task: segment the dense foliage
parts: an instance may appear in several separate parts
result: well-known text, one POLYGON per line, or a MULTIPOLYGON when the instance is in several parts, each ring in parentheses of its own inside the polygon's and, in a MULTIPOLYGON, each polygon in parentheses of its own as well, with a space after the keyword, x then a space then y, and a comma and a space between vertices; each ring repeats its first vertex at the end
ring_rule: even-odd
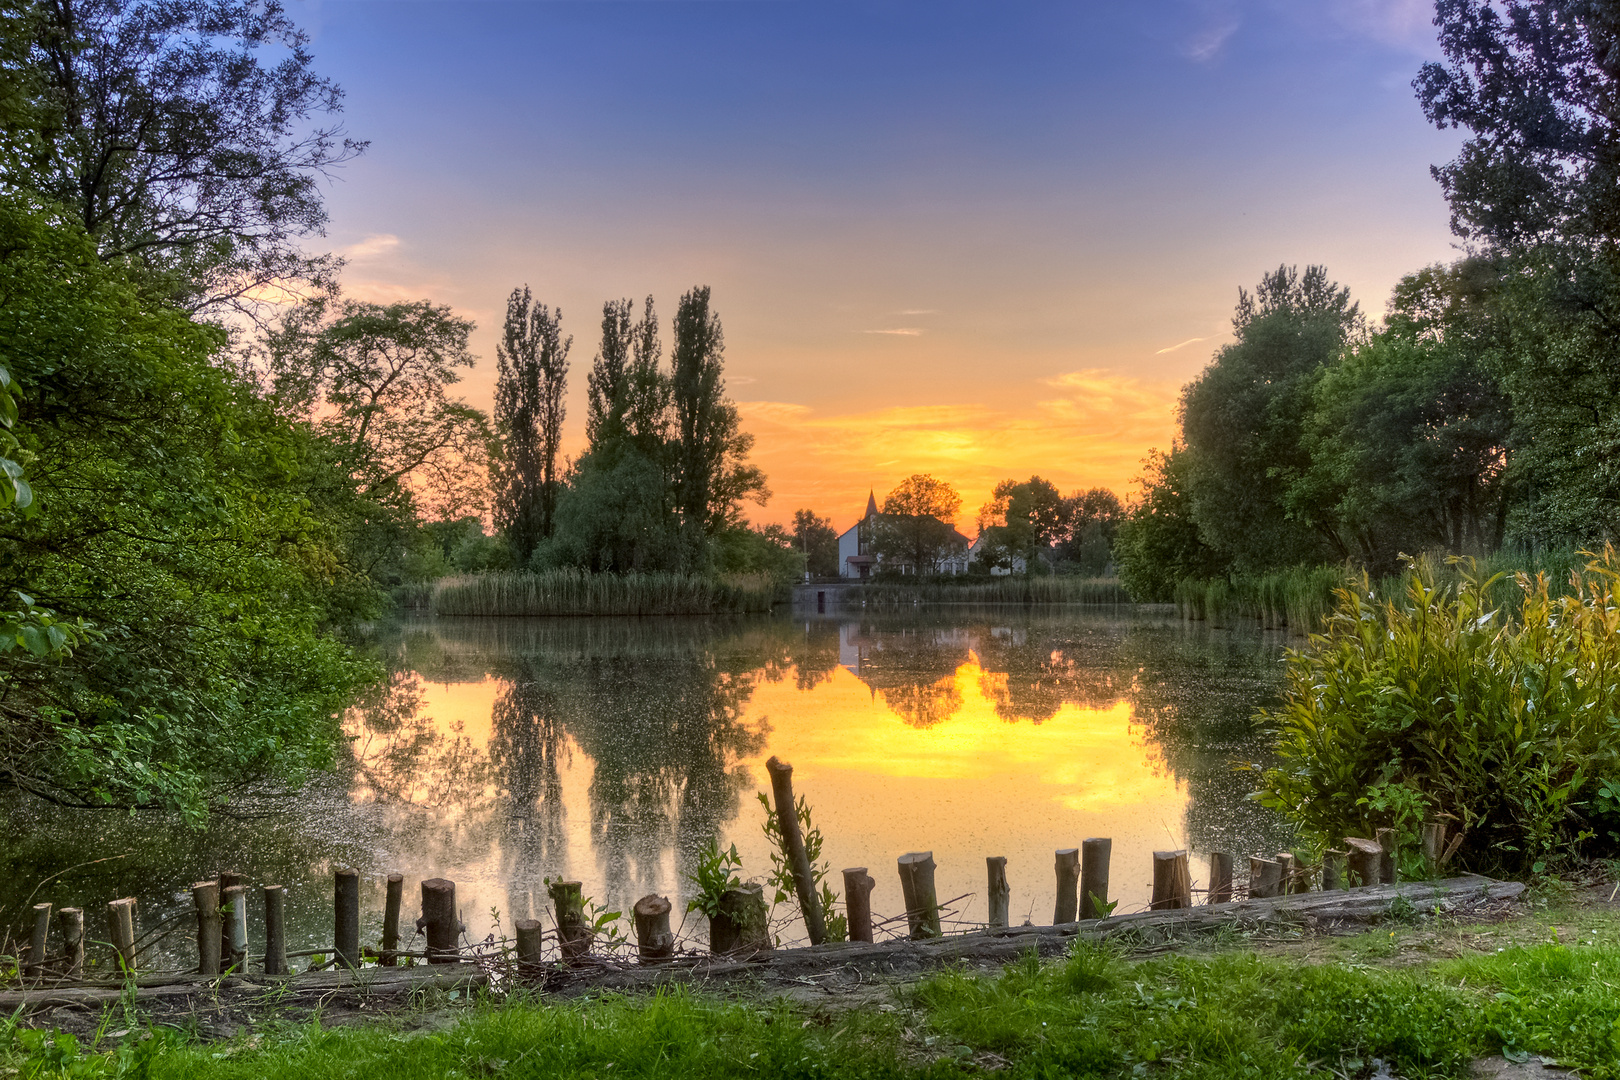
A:
POLYGON ((1263 800, 1288 815, 1313 837, 1331 843, 1346 835, 1370 836, 1376 827, 1394 827, 1414 840, 1420 821, 1446 817, 1462 832, 1461 864, 1480 869, 1527 869, 1557 854, 1620 846, 1620 581, 1620 562, 1611 548, 1577 575, 1570 595, 1554 596, 1545 577, 1519 576, 1517 604, 1498 606, 1491 601, 1496 580, 1466 569, 1456 588, 1437 582, 1432 572, 1417 566, 1403 598, 1378 604, 1365 581, 1343 590, 1324 634, 1288 658, 1285 702, 1262 715, 1278 728, 1281 764, 1266 773, 1263 800))
POLYGON ((175 807, 196 814, 214 799, 249 786, 289 782, 328 760, 339 736, 335 715, 367 671, 324 631, 352 583, 340 549, 340 527, 310 496, 343 481, 331 446, 281 419, 254 387, 215 362, 224 335, 175 311, 147 303, 122 273, 101 263, 85 232, 62 212, 14 197, 0 201, 0 348, 23 391, 17 427, 35 497, 31 510, 0 519, 0 569, 5 585, 65 618, 87 620, 98 632, 66 657, 44 661, 26 649, 0 654, 0 752, 5 783, 68 804, 175 807))

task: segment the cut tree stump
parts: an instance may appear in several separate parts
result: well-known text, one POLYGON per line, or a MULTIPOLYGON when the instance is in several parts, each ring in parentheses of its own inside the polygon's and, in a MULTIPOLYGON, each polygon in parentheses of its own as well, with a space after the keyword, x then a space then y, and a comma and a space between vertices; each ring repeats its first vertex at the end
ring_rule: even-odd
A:
POLYGON ((1210 874, 1207 900, 1210 904, 1228 902, 1232 899, 1232 855, 1226 852, 1211 852, 1210 857, 1210 874))
POLYGON ((221 962, 237 972, 245 972, 247 959, 247 915, 246 886, 236 885, 225 890, 221 906, 223 910, 225 934, 229 952, 221 958, 221 962))
POLYGON ((397 959, 403 891, 403 874, 395 872, 386 877, 384 918, 381 940, 381 954, 378 960, 379 966, 396 966, 397 959))
POLYGON ((539 970, 543 965, 544 932, 542 921, 535 919, 519 919, 514 922, 514 929, 516 937, 516 954, 520 970, 527 974, 539 970))
POLYGON ((1055 852, 1056 898, 1053 920, 1054 925, 1075 921, 1078 917, 1078 896, 1080 869, 1080 849, 1060 849, 1055 852))
POLYGON ((547 888, 552 901, 562 957, 565 962, 577 960, 589 953, 593 932, 585 917, 582 883, 577 881, 553 881, 547 888))
POLYGON ((732 888, 721 894, 718 904, 718 913, 710 918, 710 935, 711 951, 717 955, 750 957, 770 952, 770 936, 762 885, 758 882, 749 882, 732 888))
POLYGON ((221 968, 221 944, 222 938, 219 888, 217 879, 194 883, 191 889, 194 902, 197 925, 198 973, 204 976, 219 975, 221 968))
POLYGON ((1153 864, 1153 876, 1151 910, 1165 910, 1191 908, 1191 884, 1188 854, 1185 850, 1170 851, 1155 851, 1152 856, 1153 864))
POLYGON ((659 963, 673 958, 675 945, 670 926, 670 914, 673 906, 668 898, 648 894, 637 901, 632 910, 633 923, 638 945, 638 955, 641 963, 659 963))
POLYGON ((1081 848, 1080 915, 1082 919, 1102 918, 1108 916, 1111 850, 1111 838, 1088 838, 1083 841, 1081 848))
POLYGON ((82 908, 68 907, 59 910, 57 914, 59 931, 63 941, 63 950, 62 975, 70 979, 82 976, 85 960, 84 933, 84 916, 82 908))
POLYGON ((115 899, 108 904, 108 915, 109 937, 117 955, 118 968, 124 973, 133 975, 136 971, 135 932, 135 898, 115 899))
POLYGON ((263 973, 272 976, 284 976, 290 974, 286 952, 285 915, 286 887, 276 884, 266 884, 262 890, 264 910, 265 942, 263 973))
POLYGON ((1006 857, 1002 856, 987 857, 987 879, 988 916, 987 925, 993 928, 1006 927, 1009 923, 1010 889, 1006 875, 1006 857))
POLYGON ((936 867, 931 852, 910 852, 898 858, 898 865, 903 895, 906 899, 909 930, 911 939, 938 938, 942 933, 935 881, 936 867))
POLYGON ((45 973, 49 931, 51 919, 52 907, 51 903, 41 903, 33 905, 34 920, 25 975, 29 977, 39 977, 45 973))
POLYGON ((433 878, 421 882, 421 900, 422 914, 416 922, 416 930, 425 931, 427 959, 430 964, 447 964, 460 962, 458 943, 461 928, 456 908, 455 883, 447 879, 433 878))
POLYGON ((845 868, 842 873, 845 890, 845 898, 849 940, 853 942, 873 942, 873 930, 870 903, 870 894, 875 882, 865 867, 845 868))
POLYGON ((1348 852, 1349 884, 1351 888, 1361 888, 1377 886, 1381 883, 1381 864, 1383 856, 1383 848, 1377 841, 1365 838, 1345 837, 1344 843, 1348 852))
POLYGON ((359 871, 353 867, 334 870, 334 951, 338 965, 353 968, 358 967, 361 960, 359 906, 359 871))

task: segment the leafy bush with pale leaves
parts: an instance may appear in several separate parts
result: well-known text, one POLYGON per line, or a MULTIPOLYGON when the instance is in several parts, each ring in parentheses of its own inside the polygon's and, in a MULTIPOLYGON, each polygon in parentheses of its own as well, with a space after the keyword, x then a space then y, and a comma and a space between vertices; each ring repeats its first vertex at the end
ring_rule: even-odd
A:
POLYGON ((1346 835, 1372 836, 1376 827, 1396 827, 1410 837, 1421 818, 1444 818, 1464 835, 1455 865, 1484 870, 1539 870, 1552 857, 1616 846, 1620 839, 1620 808, 1600 796, 1620 778, 1620 559, 1610 547, 1572 575, 1570 595, 1550 596, 1548 578, 1519 573, 1515 604, 1492 604, 1492 590, 1502 575, 1483 577, 1469 560, 1451 560, 1461 570, 1457 584, 1436 584, 1434 572, 1414 564, 1403 597, 1379 604, 1365 578, 1341 591, 1325 630, 1288 655, 1284 702, 1259 716, 1276 728, 1281 765, 1266 771, 1259 799, 1291 817, 1307 835, 1329 844, 1346 835))

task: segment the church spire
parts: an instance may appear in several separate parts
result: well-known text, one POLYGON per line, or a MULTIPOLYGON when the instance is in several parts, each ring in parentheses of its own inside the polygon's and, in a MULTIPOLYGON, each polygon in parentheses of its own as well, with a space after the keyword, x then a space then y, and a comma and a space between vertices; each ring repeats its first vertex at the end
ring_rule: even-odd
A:
POLYGON ((869 519, 875 517, 878 512, 877 506, 875 502, 875 496, 871 489, 869 489, 869 496, 864 518, 869 519))

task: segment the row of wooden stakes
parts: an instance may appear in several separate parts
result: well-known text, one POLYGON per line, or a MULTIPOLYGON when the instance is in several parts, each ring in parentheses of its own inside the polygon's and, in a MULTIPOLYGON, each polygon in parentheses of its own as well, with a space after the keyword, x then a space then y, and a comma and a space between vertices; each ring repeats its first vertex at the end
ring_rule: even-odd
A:
MULTIPOLYGON (((369 959, 384 967, 419 958, 433 964, 461 962, 468 954, 459 944, 464 929, 457 916, 455 882, 440 877, 421 881, 421 914, 414 927, 425 939, 425 949, 415 953, 399 947, 404 877, 396 872, 387 876, 380 948, 361 947, 360 871, 350 868, 334 871, 333 963, 352 968, 369 959)), ((1318 869, 1304 865, 1290 853, 1250 858, 1246 891, 1234 886, 1232 856, 1221 851, 1210 854, 1207 903, 1235 900, 1242 891, 1253 899, 1310 891, 1319 868, 1322 891, 1395 881, 1394 833, 1384 830, 1377 839, 1346 838, 1343 851, 1330 851, 1318 869)), ((248 886, 241 874, 225 873, 192 886, 197 935, 198 975, 248 970, 248 886)), ((1107 917, 1113 907, 1108 898, 1112 840, 1094 838, 1055 853, 1056 893, 1054 924, 1107 917)), ((730 956, 762 953, 772 948, 763 886, 751 881, 725 891, 710 922, 710 952, 730 956)), ((53 906, 39 903, 24 971, 29 977, 82 975, 85 955, 84 912, 72 907, 55 912, 62 950, 52 956, 47 947, 53 906)), ((910 938, 924 939, 943 935, 932 852, 912 852, 896 860, 910 938)), ((589 953, 593 938, 580 881, 548 882, 562 961, 578 961, 589 953)), ((676 941, 670 927, 671 902, 652 894, 637 900, 631 914, 640 961, 653 964, 675 957, 676 941)), ((1154 851, 1151 909, 1187 908, 1194 902, 1187 851, 1154 851)), ((285 932, 285 886, 267 885, 261 888, 264 940, 260 971, 270 975, 290 975, 285 932)), ((849 940, 872 943, 874 931, 870 894, 875 882, 864 866, 843 870, 849 940)), ((131 976, 137 969, 135 899, 123 898, 108 903, 108 930, 121 972, 131 976)), ((1010 895, 1005 856, 987 858, 988 928, 1008 927, 1010 895)), ((543 963, 546 934, 539 919, 519 919, 514 925, 518 967, 531 969, 543 963)), ((1442 862, 1443 825, 1424 829, 1424 855, 1436 867, 1442 862)), ((825 940, 824 912, 802 905, 813 945, 825 940)))

